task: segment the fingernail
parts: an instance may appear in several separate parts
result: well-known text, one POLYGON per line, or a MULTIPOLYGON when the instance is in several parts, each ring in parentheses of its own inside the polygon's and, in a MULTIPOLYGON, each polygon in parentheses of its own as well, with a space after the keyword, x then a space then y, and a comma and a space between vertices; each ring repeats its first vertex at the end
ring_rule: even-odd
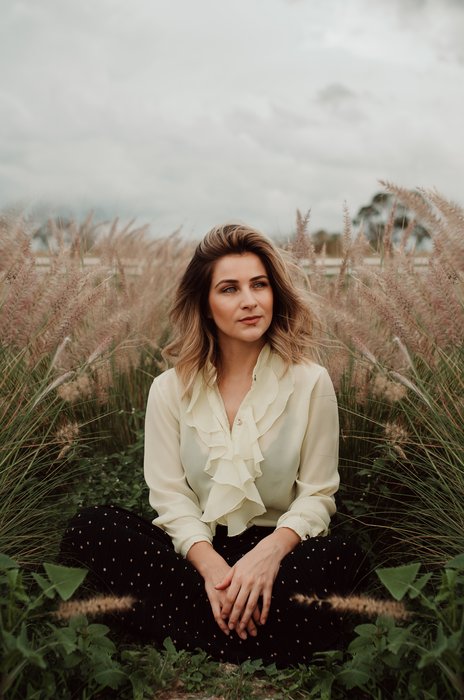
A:
POLYGON ((257 631, 258 630, 254 629, 250 631, 250 634, 253 636, 257 636, 257 631))

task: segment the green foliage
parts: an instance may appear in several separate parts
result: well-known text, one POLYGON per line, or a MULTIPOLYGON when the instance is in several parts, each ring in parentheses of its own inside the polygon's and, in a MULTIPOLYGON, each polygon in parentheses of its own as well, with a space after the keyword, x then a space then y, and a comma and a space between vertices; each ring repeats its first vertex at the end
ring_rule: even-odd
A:
POLYGON ((190 693, 201 693, 201 697, 220 697, 226 700, 241 700, 248 698, 298 699, 307 697, 306 687, 312 671, 303 666, 296 668, 279 669, 273 664, 265 666, 260 659, 246 661, 240 665, 222 664, 210 660, 205 652, 199 651, 191 653, 177 650, 169 638, 164 641, 164 647, 161 651, 148 646, 125 650, 122 654, 122 658, 131 680, 134 700, 148 700, 152 698, 154 691, 172 691, 174 697, 190 697, 190 693))
POLYGON ((0 556, 0 698, 7 700, 25 700, 55 698, 89 698, 100 696, 101 691, 106 688, 115 689, 128 682, 128 677, 116 657, 116 647, 108 637, 108 627, 100 624, 90 624, 84 616, 74 617, 66 626, 51 621, 50 604, 55 599, 67 600, 74 594, 86 575, 84 570, 50 564, 44 564, 45 574, 29 574, 21 571, 15 562, 4 554, 0 556))
POLYGON ((431 580, 430 574, 420 575, 419 563, 377 570, 377 574, 389 593, 397 600, 409 601, 412 611, 410 619, 401 625, 386 617, 379 617, 376 622, 359 624, 355 629, 356 636, 350 644, 344 657, 341 652, 329 652, 318 655, 320 661, 314 666, 309 697, 341 700, 347 697, 347 693, 358 693, 352 696, 379 700, 420 698, 434 700, 464 698, 464 554, 447 563, 438 580, 431 580))
POLYGON ((111 503, 128 509, 148 518, 154 518, 153 510, 148 503, 148 490, 143 477, 143 465, 144 433, 143 426, 144 410, 131 414, 133 426, 130 432, 130 441, 122 450, 108 454, 99 446, 95 449, 90 446, 86 446, 81 450, 82 455, 78 462, 78 468, 83 474, 83 478, 77 483, 73 495, 73 499, 76 507, 99 505, 111 503))

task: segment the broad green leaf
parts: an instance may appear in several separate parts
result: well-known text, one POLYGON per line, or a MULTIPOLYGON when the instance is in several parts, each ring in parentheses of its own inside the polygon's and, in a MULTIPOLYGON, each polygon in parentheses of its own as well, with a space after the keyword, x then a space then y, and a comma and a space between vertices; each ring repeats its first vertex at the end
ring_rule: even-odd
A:
POLYGON ((413 589, 409 590, 409 597, 412 599, 416 598, 430 579, 432 575, 430 572, 419 577, 414 583, 413 589))
POLYGON ((420 568, 420 563, 412 563, 412 564, 389 568, 377 569, 376 572, 382 583, 393 597, 398 601, 402 600, 402 599, 414 581, 420 568))
POLYGON ((387 649, 393 653, 397 655, 404 643, 406 643, 411 634, 411 628, 407 627, 405 628, 395 628, 395 630, 391 630, 389 634, 387 649))
POLYGON ((52 584, 54 585, 60 596, 64 600, 68 600, 82 583, 87 574, 87 570, 78 568, 61 566, 56 564, 44 563, 44 568, 52 584))
POLYGON ((163 643, 164 648, 167 652, 175 654, 176 652, 177 654, 176 649, 170 637, 166 637, 163 643))
POLYGON ((41 575, 36 573, 32 573, 32 577, 37 583, 41 589, 45 594, 47 598, 53 599, 55 596, 55 591, 53 587, 48 579, 41 575))
POLYGON ((18 564, 12 559, 6 555, 0 553, 0 570, 4 570, 17 568, 18 564))
POLYGON ((126 673, 118 669, 107 669, 95 673, 94 678, 97 683, 103 688, 105 687, 109 687, 113 689, 117 689, 128 677, 126 673))
POLYGON ((75 631, 70 628, 55 628, 54 633, 55 638, 57 639, 66 654, 70 654, 74 652, 77 648, 76 637, 75 631))
POLYGON ((87 626, 86 632, 86 636, 94 638, 104 637, 109 631, 109 627, 103 624, 94 623, 87 626))
POLYGON ((377 635, 377 626, 373 624, 369 623, 365 623, 356 626, 354 631, 361 637, 366 637, 371 638, 377 635))
POLYGON ((369 681, 371 677, 369 673, 365 671, 358 669, 345 669, 337 674, 337 681, 342 682, 345 687, 350 690, 356 687, 359 688, 364 688, 369 681))
POLYGON ((445 564, 445 569, 455 568, 456 569, 464 570, 464 553, 455 557, 451 560, 445 564))

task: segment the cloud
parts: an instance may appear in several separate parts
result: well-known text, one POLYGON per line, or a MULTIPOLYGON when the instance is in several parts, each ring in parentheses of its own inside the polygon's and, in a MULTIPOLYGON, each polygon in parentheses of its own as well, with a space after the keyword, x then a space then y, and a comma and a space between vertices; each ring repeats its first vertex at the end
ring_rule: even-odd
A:
POLYGON ((312 207, 314 227, 340 228, 343 201, 347 199, 355 210, 378 189, 377 178, 386 177, 408 185, 434 185, 459 200, 464 154, 459 116, 463 110, 463 97, 457 87, 462 81, 458 36, 464 12, 456 3, 425 0, 420 3, 327 0, 323 3, 270 0, 222 2, 215 0, 137 0, 130 5, 120 0, 96 0, 92 3, 73 3, 69 0, 44 0, 39 4, 16 0, 5 4, 0 31, 0 61, 4 69, 0 94, 0 204, 30 200, 75 208, 79 213, 88 208, 152 221, 154 233, 170 232, 182 223, 187 233, 200 233, 219 221, 240 217, 270 232, 291 228, 295 209, 312 207), (451 50, 444 46, 451 31, 451 50))

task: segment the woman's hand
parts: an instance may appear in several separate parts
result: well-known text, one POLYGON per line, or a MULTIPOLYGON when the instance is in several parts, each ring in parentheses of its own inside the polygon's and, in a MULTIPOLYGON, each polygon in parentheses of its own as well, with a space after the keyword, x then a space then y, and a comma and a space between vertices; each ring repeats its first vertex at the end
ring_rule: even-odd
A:
POLYGON ((258 606, 245 625, 239 629, 234 626, 229 628, 228 620, 223 611, 227 595, 227 591, 223 589, 218 589, 217 584, 224 581, 232 569, 227 563, 213 548, 208 542, 200 542, 193 545, 187 554, 187 558, 202 576, 205 583, 205 588, 211 607, 213 615, 220 629, 228 636, 233 628, 241 639, 246 639, 248 635, 256 636, 257 630, 255 622, 260 618, 260 612, 258 606))
POLYGON ((264 538, 235 564, 215 588, 226 594, 221 608, 223 621, 228 620, 228 626, 229 630, 235 629, 240 636, 250 622, 254 620, 263 626, 268 618, 271 603, 272 589, 282 560, 300 541, 299 536, 292 530, 288 528, 279 528, 270 535, 264 538), (262 597, 262 611, 259 615, 258 601, 262 597))
POLYGON ((255 622, 259 619, 260 613, 258 607, 253 613, 246 625, 240 626, 230 626, 227 617, 224 616, 224 607, 227 601, 227 590, 219 590, 214 582, 225 577, 218 577, 213 581, 205 580, 205 589, 209 599, 214 618, 222 631, 228 636, 234 628, 240 639, 246 639, 248 635, 257 636, 257 630, 255 622))

